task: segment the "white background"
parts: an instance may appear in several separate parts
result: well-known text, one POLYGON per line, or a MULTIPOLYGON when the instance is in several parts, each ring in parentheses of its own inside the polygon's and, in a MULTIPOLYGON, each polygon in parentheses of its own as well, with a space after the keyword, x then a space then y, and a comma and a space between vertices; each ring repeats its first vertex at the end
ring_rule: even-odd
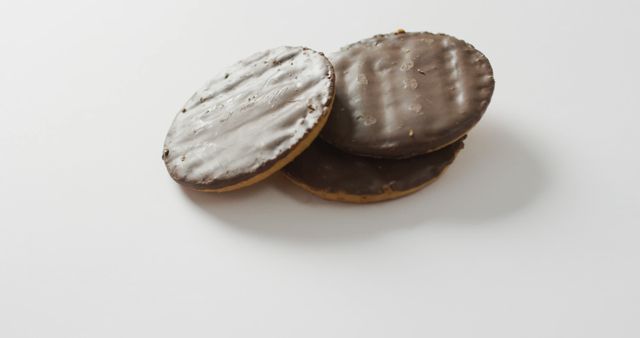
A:
POLYGON ((563 337, 640 337, 640 166, 638 146, 640 57, 637 1, 468 1, 304 1, 297 2, 199 1, 1 1, 0 6, 0 337, 563 337), (329 53, 347 43, 402 27, 408 31, 446 32, 469 41, 486 54, 493 64, 497 86, 491 105, 456 162, 442 178, 424 191, 398 201, 366 206, 322 202, 278 177, 236 194, 210 195, 185 191, 170 179, 160 158, 164 136, 176 112, 191 93, 222 68, 254 52, 279 45, 303 45, 329 53))

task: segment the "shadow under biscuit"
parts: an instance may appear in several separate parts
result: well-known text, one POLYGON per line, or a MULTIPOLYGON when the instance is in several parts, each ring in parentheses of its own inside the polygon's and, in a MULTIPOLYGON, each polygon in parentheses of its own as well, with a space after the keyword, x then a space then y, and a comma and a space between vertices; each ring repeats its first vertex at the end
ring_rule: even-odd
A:
POLYGON ((543 160, 519 136, 499 125, 485 122, 470 132, 463 149, 445 174, 431 185, 412 195, 396 200, 368 205, 350 204, 326 201, 312 195, 289 182, 280 174, 259 185, 239 191, 222 194, 209 194, 183 189, 185 195, 217 221, 247 234, 295 242, 328 242, 358 240, 412 227, 434 224, 450 224, 458 226, 474 226, 509 216, 524 210, 536 200, 546 187, 548 179, 543 160))

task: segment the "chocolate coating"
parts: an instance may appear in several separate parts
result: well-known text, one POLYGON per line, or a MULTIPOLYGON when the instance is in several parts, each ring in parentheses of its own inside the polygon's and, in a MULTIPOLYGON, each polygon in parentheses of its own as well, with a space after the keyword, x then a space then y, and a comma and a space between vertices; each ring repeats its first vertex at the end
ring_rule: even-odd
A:
POLYGON ((171 176, 178 182, 200 190, 222 191, 235 189, 264 178, 284 165, 310 144, 326 121, 333 101, 335 77, 332 66, 323 54, 301 47, 280 47, 257 53, 231 66, 216 76, 192 96, 176 116, 167 134, 162 157, 171 176))
POLYGON ((440 175, 448 165, 452 163, 456 155, 463 147, 463 141, 459 140, 435 152, 406 159, 380 159, 353 155, 343 152, 332 146, 320 140, 316 140, 309 148, 283 169, 284 174, 299 186, 325 199, 352 202, 373 202, 391 199, 403 196, 418 190, 440 175))
POLYGON ((321 134, 324 140, 347 152, 366 156, 386 158, 405 158, 434 151, 453 142, 463 136, 480 120, 490 101, 494 88, 494 81, 492 69, 487 58, 468 43, 444 34, 398 32, 393 34, 379 35, 354 43, 329 56, 336 72, 336 96, 333 112, 321 134))

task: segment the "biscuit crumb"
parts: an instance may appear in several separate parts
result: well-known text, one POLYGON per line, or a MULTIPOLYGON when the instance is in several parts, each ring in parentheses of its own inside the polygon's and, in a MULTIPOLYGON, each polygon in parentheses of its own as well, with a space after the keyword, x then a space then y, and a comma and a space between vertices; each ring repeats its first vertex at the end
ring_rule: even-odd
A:
POLYGON ((363 125, 365 126, 369 126, 373 125, 377 123, 377 119, 374 117, 370 115, 364 117, 363 125))
POLYGON ((359 74, 357 78, 357 82, 362 85, 368 85, 368 79, 365 74, 359 74))
POLYGON ((404 63, 400 66, 400 70, 405 72, 411 69, 414 65, 413 61, 409 60, 405 63, 404 63))
POLYGON ((393 34, 399 35, 400 34, 404 34, 407 32, 404 29, 400 28, 393 34))
POLYGON ((414 136, 414 132, 413 129, 409 129, 409 136, 412 137, 414 136))

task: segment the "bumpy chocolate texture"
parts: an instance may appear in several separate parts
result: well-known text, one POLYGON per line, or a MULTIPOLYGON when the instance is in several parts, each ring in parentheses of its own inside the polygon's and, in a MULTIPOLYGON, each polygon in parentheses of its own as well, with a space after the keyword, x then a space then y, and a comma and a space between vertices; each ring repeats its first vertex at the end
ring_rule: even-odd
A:
POLYGON ((367 156, 387 158, 404 158, 433 151, 453 142, 461 137, 479 121, 489 104, 494 88, 494 81, 492 69, 486 57, 472 46, 451 36, 428 33, 397 33, 385 35, 378 35, 345 47, 340 51, 329 56, 336 70, 336 96, 333 112, 321 134, 323 139, 347 152, 367 156))
POLYGON ((167 134, 162 157, 170 174, 176 181, 196 189, 221 191, 235 189, 240 184, 285 164, 280 162, 301 143, 308 142, 299 151, 303 150, 312 141, 305 139, 318 131, 328 116, 333 99, 335 79, 332 66, 323 54, 301 47, 281 47, 257 53, 233 65, 215 77, 189 99, 182 110, 176 116, 167 134))
POLYGON ((405 159, 384 159, 356 156, 343 152, 320 140, 316 140, 308 149, 283 169, 284 174, 299 186, 325 199, 352 202, 376 202, 400 197, 418 190, 434 179, 438 177, 455 158, 457 153, 464 147, 461 139, 437 151, 427 154, 405 159))

